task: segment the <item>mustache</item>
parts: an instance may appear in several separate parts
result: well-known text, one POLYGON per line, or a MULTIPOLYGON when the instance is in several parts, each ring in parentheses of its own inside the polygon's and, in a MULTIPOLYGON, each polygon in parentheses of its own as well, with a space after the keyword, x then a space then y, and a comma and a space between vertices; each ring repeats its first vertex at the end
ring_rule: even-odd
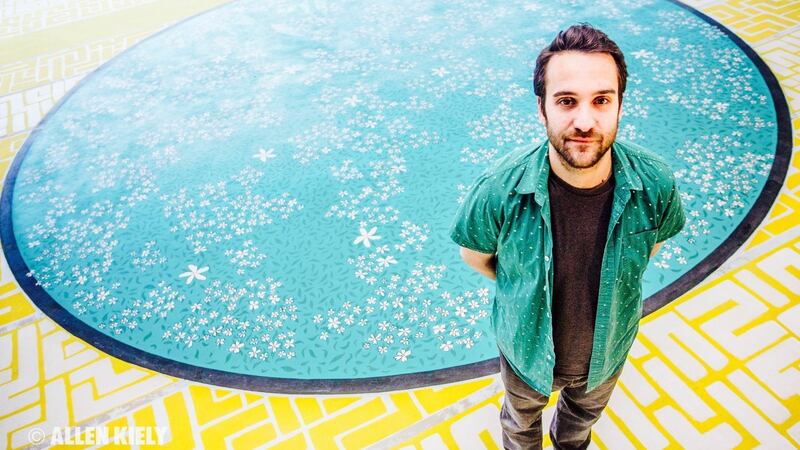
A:
POLYGON ((583 139, 596 138, 600 136, 593 130, 589 130, 585 132, 583 132, 577 129, 573 129, 573 134, 567 137, 570 138, 583 139))

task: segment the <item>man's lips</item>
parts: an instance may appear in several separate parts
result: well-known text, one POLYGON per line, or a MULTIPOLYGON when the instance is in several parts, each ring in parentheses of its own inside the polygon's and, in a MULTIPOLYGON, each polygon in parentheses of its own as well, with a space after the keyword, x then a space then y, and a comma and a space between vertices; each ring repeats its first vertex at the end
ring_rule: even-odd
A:
POLYGON ((582 143, 590 143, 597 142, 597 140, 591 139, 567 139, 568 141, 572 141, 582 143))

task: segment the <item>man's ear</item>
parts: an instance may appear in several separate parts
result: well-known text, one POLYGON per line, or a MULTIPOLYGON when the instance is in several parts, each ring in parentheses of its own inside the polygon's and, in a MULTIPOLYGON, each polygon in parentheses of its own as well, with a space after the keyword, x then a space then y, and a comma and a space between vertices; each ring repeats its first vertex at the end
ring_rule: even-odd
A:
POLYGON ((545 108, 542 97, 538 96, 537 95, 538 115, 539 119, 542 124, 546 126, 546 113, 544 108, 545 108))
POLYGON ((622 102, 620 102, 618 114, 618 122, 620 121, 623 114, 622 102))

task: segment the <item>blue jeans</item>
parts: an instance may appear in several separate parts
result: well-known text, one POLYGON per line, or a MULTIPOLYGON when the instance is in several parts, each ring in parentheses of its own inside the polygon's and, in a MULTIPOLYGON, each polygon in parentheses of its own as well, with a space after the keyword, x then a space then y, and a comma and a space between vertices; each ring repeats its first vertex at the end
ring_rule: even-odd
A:
MULTIPOLYGON (((554 449, 586 449, 591 441, 591 426, 596 423, 607 404, 622 370, 620 369, 606 381, 590 392, 585 393, 588 376, 555 376, 552 391, 561 391, 550 427, 550 436, 554 449)), ((549 396, 545 396, 534 390, 516 375, 502 354, 500 360, 501 378, 505 386, 506 392, 500 415, 504 448, 511 450, 524 449, 542 449, 542 411, 549 401, 549 396)))

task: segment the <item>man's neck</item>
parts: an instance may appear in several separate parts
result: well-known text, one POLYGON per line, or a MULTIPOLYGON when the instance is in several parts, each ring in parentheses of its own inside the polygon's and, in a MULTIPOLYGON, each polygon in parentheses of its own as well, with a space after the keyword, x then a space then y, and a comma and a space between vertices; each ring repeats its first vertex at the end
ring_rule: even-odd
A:
POLYGON ((583 189, 593 188, 601 184, 610 177, 612 169, 612 153, 613 149, 609 149, 596 165, 592 167, 584 169, 576 169, 566 164, 552 145, 548 144, 549 148, 548 157, 552 171, 560 178, 572 186, 583 189))

